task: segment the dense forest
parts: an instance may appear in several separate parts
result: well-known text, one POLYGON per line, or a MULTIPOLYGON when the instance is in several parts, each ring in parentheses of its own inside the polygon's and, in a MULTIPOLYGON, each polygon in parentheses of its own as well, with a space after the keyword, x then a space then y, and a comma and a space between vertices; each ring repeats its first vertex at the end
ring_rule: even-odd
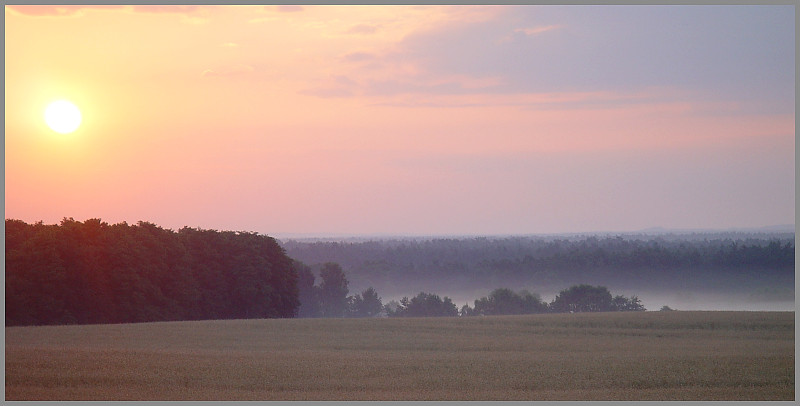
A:
POLYGON ((299 307, 296 272, 292 261, 274 239, 259 234, 184 228, 176 232, 146 222, 130 225, 125 223, 110 225, 94 218, 79 223, 70 218, 62 221, 60 225, 30 224, 17 220, 5 221, 5 305, 6 325, 114 323, 177 320, 279 317, 293 317, 299 307))
POLYGON ((321 263, 332 261, 341 264, 354 288, 374 287, 385 295, 397 297, 413 291, 466 292, 484 291, 501 286, 514 286, 530 288, 539 293, 554 293, 571 284, 592 283, 628 290, 703 289, 733 290, 757 286, 780 286, 794 289, 794 234, 707 233, 679 235, 554 236, 550 237, 527 236, 498 238, 418 238, 338 241, 288 240, 282 242, 287 254, 317 270, 321 263))

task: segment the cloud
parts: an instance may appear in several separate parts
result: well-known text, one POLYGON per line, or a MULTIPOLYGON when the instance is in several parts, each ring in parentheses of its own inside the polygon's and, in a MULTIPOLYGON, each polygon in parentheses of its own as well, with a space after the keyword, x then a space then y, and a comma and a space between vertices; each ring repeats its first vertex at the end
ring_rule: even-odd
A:
POLYGON ((527 28, 519 28, 514 30, 514 32, 518 32, 523 33, 528 36, 532 36, 540 34, 544 32, 549 31, 560 28, 562 27, 559 25, 549 25, 545 26, 539 26, 527 28))
POLYGON ((494 77, 478 78, 461 75, 443 76, 434 76, 422 74, 396 78, 368 81, 363 85, 362 90, 365 95, 376 96, 415 95, 423 95, 427 97, 433 95, 459 95, 497 93, 498 86, 503 84, 501 78, 494 77))
POLYGON ((343 75, 337 75, 333 76, 335 83, 336 83, 340 85, 351 86, 357 85, 357 82, 356 82, 348 77, 343 75))
POLYGON ((133 6, 133 11, 141 13, 164 14, 173 14, 180 15, 182 19, 182 22, 190 24, 204 24, 208 22, 208 18, 203 17, 207 15, 208 7, 197 6, 193 5, 142 5, 138 6, 133 6))
POLYGON ((150 13, 168 13, 187 14, 192 13, 200 9, 200 6, 188 5, 137 5, 133 6, 133 10, 137 12, 150 13))
POLYGON ((182 16, 184 22, 194 24, 201 24, 208 21, 204 18, 196 15, 203 12, 202 6, 166 5, 137 5, 131 6, 111 5, 10 5, 6 7, 16 13, 28 16, 39 17, 80 17, 84 15, 86 10, 118 10, 122 9, 138 13, 177 14, 182 16))
POLYGON ((16 13, 28 16, 41 17, 75 17, 82 16, 84 10, 91 9, 107 10, 123 8, 125 6, 107 5, 83 6, 61 5, 7 5, 6 7, 16 13))
POLYGON ((298 93, 318 97, 323 98, 346 98, 355 96, 350 90, 340 87, 322 87, 316 88, 302 90, 298 93))
POLYGON ((279 5, 275 7, 275 10, 279 12, 284 13, 300 12, 304 11, 304 7, 299 5, 279 5))
POLYGON ((794 26, 791 8, 759 6, 747 7, 598 7, 589 13, 585 7, 543 7, 506 7, 489 19, 472 22, 449 22, 405 36, 394 48, 390 62, 413 64, 432 78, 458 74, 475 78, 502 77, 504 84, 486 91, 513 93, 545 93, 571 91, 617 91, 632 92, 654 86, 701 90, 708 98, 730 97, 780 101, 787 109, 794 108, 794 26), (564 35, 545 35, 557 32, 564 35))
POLYGON ((439 96, 470 95, 492 93, 492 89, 502 84, 502 80, 496 77, 488 78, 476 78, 460 75, 455 75, 443 77, 436 77, 417 72, 403 73, 382 70, 375 76, 363 75, 359 74, 357 81, 346 75, 332 75, 325 79, 319 81, 315 87, 304 90, 300 93, 326 98, 337 97, 366 96, 372 98, 390 98, 397 97, 429 99, 439 96))
POLYGON ((374 25, 362 24, 358 24, 349 28, 346 32, 348 34, 372 34, 377 31, 379 27, 374 25))
MULTIPOLYGON (((747 66, 761 64, 770 69, 765 60, 775 60, 780 67, 782 55, 794 56, 791 50, 784 54, 783 46, 792 36, 782 36, 779 29, 768 28, 767 33, 759 34, 754 27, 745 31, 763 37, 774 36, 777 41, 763 43, 773 47, 748 47, 746 41, 732 41, 729 35, 747 12, 737 10, 734 16, 713 17, 713 11, 689 8, 653 10, 630 7, 599 8, 595 14, 568 7, 508 7, 489 14, 485 18, 463 21, 454 17, 433 25, 425 25, 393 41, 368 48, 349 49, 335 57, 333 72, 357 79, 357 84, 342 85, 329 78, 308 86, 304 94, 326 97, 364 96, 372 99, 367 103, 433 102, 434 96, 483 95, 507 95, 506 100, 490 98, 489 105, 512 104, 534 109, 545 109, 556 104, 560 106, 593 104, 602 109, 617 104, 642 101, 635 98, 593 97, 586 100, 570 102, 512 100, 516 95, 573 94, 580 92, 599 94, 609 93, 633 95, 653 87, 694 90, 714 101, 717 91, 744 85, 723 83, 718 78, 705 74, 715 66, 723 76, 738 77, 741 84, 772 81, 771 76, 761 76, 746 80, 743 74, 747 66), (748 59, 738 56, 737 50, 765 57, 748 59), (678 21, 688 32, 675 32, 678 21), (506 42, 497 41, 510 35, 512 39, 506 42), (714 29, 705 28, 705 23, 714 24, 714 29), (724 17, 730 21, 724 24, 718 21, 724 17)), ((343 25, 346 32, 374 32, 377 26, 365 24, 343 25)), ((455 103, 455 100, 436 100, 435 103, 455 103)), ((763 26, 776 16, 765 16, 763 26)))
POLYGON ((253 18, 247 21, 254 24, 277 21, 283 17, 277 17, 274 13, 297 13, 305 11, 305 7, 298 5, 268 5, 260 10, 259 14, 264 15, 265 10, 268 14, 267 16, 253 18))
MULTIPOLYGON (((382 106, 451 108, 482 107, 512 107, 532 111, 561 111, 584 110, 609 111, 644 105, 665 105, 687 107, 686 100, 693 100, 695 93, 668 88, 651 88, 635 92, 597 91, 569 91, 540 93, 520 92, 514 93, 508 92, 501 78, 492 78, 480 79, 465 77, 452 77, 445 80, 431 80, 393 79, 381 81, 364 81, 357 90, 361 94, 374 97, 372 105, 382 106)), ((717 111, 726 106, 714 105, 701 105, 717 111)), ((701 104, 693 103, 690 110, 695 111, 701 104)))

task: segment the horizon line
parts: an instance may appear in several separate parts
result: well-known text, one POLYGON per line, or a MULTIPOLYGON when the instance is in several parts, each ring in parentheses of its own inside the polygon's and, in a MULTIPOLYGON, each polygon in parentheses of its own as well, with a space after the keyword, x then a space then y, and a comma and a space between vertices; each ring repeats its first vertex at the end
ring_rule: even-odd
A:
POLYGON ((280 239, 355 239, 374 238, 378 239, 401 238, 463 238, 498 237, 573 236, 612 235, 653 235, 686 234, 742 233, 795 233, 795 224, 788 223, 775 225, 748 227, 706 228, 668 228, 659 226, 627 231, 588 231, 566 232, 494 233, 401 233, 379 232, 350 233, 344 232, 281 232, 268 234, 269 236, 280 239))

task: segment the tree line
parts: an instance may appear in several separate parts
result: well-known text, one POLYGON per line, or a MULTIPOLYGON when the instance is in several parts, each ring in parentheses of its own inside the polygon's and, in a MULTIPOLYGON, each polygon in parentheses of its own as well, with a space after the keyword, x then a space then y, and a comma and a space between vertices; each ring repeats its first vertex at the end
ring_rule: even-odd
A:
POLYGON ((108 224, 98 219, 91 219, 81 222, 66 217, 59 225, 29 224, 19 220, 7 219, 5 223, 5 244, 6 325, 121 323, 152 321, 216 319, 294 317, 299 306, 296 272, 292 261, 274 239, 254 233, 207 230, 185 227, 176 232, 164 229, 148 222, 108 224))
POLYGON ((419 238, 354 241, 314 241, 286 240, 281 243, 289 255, 306 263, 337 262, 350 269, 383 263, 398 269, 411 270, 421 268, 431 271, 443 269, 511 269, 529 266, 564 269, 610 266, 620 269, 645 267, 751 267, 776 268, 794 265, 794 235, 784 233, 771 235, 761 234, 729 233, 724 234, 701 234, 658 236, 612 236, 538 237, 530 236, 495 238, 488 237, 423 239, 419 238))
POLYGON ((361 287, 372 286, 388 294, 398 295, 411 290, 442 289, 467 291, 490 286, 516 285, 537 286, 550 291, 577 283, 609 284, 634 289, 680 289, 689 286, 705 289, 729 289, 754 283, 781 286, 794 281, 794 235, 729 233, 656 236, 607 236, 474 238, 402 239, 373 240, 313 241, 286 240, 281 242, 288 255, 314 267, 329 261, 339 263, 348 270, 353 286, 361 287))
POLYGON ((526 290, 515 292, 508 288, 497 288, 487 296, 474 300, 474 307, 465 304, 459 311, 449 297, 440 298, 436 295, 423 292, 410 299, 404 297, 399 304, 387 304, 386 314, 390 317, 466 316, 511 315, 554 313, 632 311, 646 311, 637 296, 627 297, 620 295, 612 296, 607 287, 580 284, 561 291, 552 302, 548 303, 543 301, 538 294, 531 293, 526 290))
MULTIPOLYGON (((579 279, 584 274, 570 273, 571 266, 590 268, 600 258, 609 263, 662 256, 666 258, 686 257, 688 262, 718 261, 737 264, 759 279, 770 275, 760 269, 772 267, 788 273, 793 282, 793 243, 780 240, 751 240, 728 243, 692 240, 627 241, 619 238, 571 240, 540 240, 521 238, 418 241, 374 241, 359 243, 283 244, 294 251, 287 251, 272 238, 255 233, 208 230, 185 227, 175 232, 147 222, 108 224, 96 218, 80 222, 68 217, 55 226, 6 219, 5 245, 6 325, 121 323, 151 321, 283 317, 397 317, 458 316, 560 312, 644 310, 637 297, 612 296, 606 287, 580 283, 560 292, 551 303, 543 302, 538 294, 499 288, 459 310, 450 298, 430 293, 431 285, 414 297, 383 303, 370 277, 400 285, 407 280, 431 281, 425 276, 447 269, 442 280, 450 285, 470 279, 489 287, 494 279, 481 279, 479 269, 490 269, 494 275, 509 276, 519 264, 535 263, 534 270, 546 263, 575 263, 562 269, 552 264, 556 283, 563 283, 562 273, 579 279), (345 266, 367 288, 350 296, 350 283, 336 257, 363 254, 354 270, 345 266), (309 266, 301 258, 293 259, 291 252, 314 258, 328 258, 320 264, 309 266), (364 264, 377 267, 365 271, 364 264), (318 271, 319 283, 312 268, 318 271)), ((653 260, 655 264, 668 264, 669 260, 653 260)), ((622 277, 632 277, 622 269, 622 277)))
POLYGON ((298 313, 298 317, 445 317, 491 315, 513 315, 547 313, 581 312, 632 311, 646 311, 638 297, 612 296, 607 287, 583 284, 573 286, 560 292, 550 304, 544 302, 539 295, 524 290, 515 292, 507 288, 499 288, 494 290, 487 296, 474 301, 474 307, 465 304, 460 310, 448 296, 441 297, 437 294, 422 292, 411 298, 407 297, 384 304, 374 288, 370 287, 358 294, 349 296, 348 281, 342 268, 338 263, 328 262, 324 264, 320 273, 320 284, 316 286, 316 279, 309 266, 295 260, 294 264, 299 276, 299 292, 301 305, 298 313))

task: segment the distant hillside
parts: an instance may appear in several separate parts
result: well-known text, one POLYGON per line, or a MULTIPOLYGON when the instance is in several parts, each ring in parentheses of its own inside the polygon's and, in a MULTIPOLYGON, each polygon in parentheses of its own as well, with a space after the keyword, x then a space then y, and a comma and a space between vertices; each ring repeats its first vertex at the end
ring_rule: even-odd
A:
POLYGON ((690 239, 698 237, 709 239, 725 238, 738 239, 750 237, 767 238, 793 238, 795 231, 795 226, 790 224, 768 226, 719 229, 666 228, 658 226, 634 231, 607 231, 556 233, 506 234, 462 235, 457 234, 447 235, 399 234, 386 233, 372 234, 324 233, 273 233, 269 234, 283 241, 301 241, 305 242, 322 241, 354 242, 396 240, 429 240, 486 238, 493 239, 526 237, 524 238, 565 239, 580 237, 617 237, 647 239, 660 236, 669 236, 681 239, 690 239))
POLYGON ((646 235, 636 234, 598 237, 581 235, 557 236, 442 238, 412 238, 369 240, 286 240, 281 243, 289 256, 314 267, 329 261, 340 263, 346 272, 352 291, 372 286, 385 296, 412 295, 420 291, 435 291, 447 293, 484 291, 497 287, 523 287, 539 293, 555 292, 577 283, 589 283, 630 290, 679 289, 733 291, 748 289, 780 287, 782 292, 794 287, 794 233, 715 232, 709 233, 646 235))
POLYGON ((795 234, 795 226, 792 224, 785 224, 783 225, 776 225, 759 227, 741 228, 717 229, 673 229, 661 227, 655 227, 642 230, 637 233, 650 235, 667 234, 677 234, 681 235, 690 234, 724 234, 728 233, 751 234, 795 234))

